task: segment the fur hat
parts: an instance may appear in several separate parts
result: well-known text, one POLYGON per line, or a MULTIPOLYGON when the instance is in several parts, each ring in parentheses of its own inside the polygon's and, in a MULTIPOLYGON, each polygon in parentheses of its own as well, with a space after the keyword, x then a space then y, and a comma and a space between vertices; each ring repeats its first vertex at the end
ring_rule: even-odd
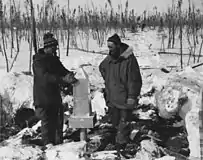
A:
POLYGON ((115 43, 116 45, 120 45, 121 44, 121 40, 119 36, 117 35, 119 34, 114 34, 113 36, 109 37, 107 41, 115 43))
POLYGON ((43 38, 44 44, 44 48, 51 46, 58 46, 58 41, 54 38, 52 33, 48 32, 49 33, 44 34, 43 38))

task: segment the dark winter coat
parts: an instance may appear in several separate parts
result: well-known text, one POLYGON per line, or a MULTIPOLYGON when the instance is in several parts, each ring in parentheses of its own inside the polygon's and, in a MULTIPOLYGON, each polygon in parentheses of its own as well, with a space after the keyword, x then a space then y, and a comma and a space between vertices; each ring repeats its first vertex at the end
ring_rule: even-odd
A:
POLYGON ((62 81, 61 78, 70 72, 64 67, 57 56, 47 55, 41 50, 39 52, 33 56, 33 63, 34 83, 33 93, 34 105, 37 106, 47 106, 56 104, 57 105, 62 103, 59 84, 63 82, 62 81))
POLYGON ((139 96, 142 85, 142 80, 138 63, 133 53, 133 48, 128 46, 127 44, 122 43, 120 53, 121 53, 120 57, 116 60, 114 59, 109 55, 103 60, 99 66, 99 69, 103 78, 105 82, 105 98, 107 106, 110 107, 114 106, 121 109, 131 109, 135 106, 127 104, 127 99, 130 98, 137 100, 138 95, 139 96))

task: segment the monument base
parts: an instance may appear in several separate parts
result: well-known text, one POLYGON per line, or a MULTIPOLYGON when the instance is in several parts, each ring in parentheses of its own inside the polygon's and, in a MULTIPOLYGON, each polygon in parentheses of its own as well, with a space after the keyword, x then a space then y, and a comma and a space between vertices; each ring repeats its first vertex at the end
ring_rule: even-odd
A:
POLYGON ((79 117, 75 116, 70 116, 69 121, 69 127, 72 128, 94 128, 94 124, 96 123, 96 114, 95 114, 91 116, 87 116, 81 117, 83 116, 79 117))

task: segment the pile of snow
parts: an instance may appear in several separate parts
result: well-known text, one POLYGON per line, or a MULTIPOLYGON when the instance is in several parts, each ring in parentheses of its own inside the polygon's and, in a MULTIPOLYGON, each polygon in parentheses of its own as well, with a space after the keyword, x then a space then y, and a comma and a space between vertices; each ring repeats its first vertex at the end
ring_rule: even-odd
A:
POLYGON ((8 146, 0 147, 0 153, 1 151, 0 158, 2 160, 9 160, 13 159, 28 160, 28 159, 37 160, 41 158, 42 156, 42 150, 40 148, 36 147, 35 148, 31 146, 18 145, 16 146, 8 146))
POLYGON ((176 160, 176 158, 171 156, 164 156, 164 157, 156 159, 154 160, 176 160))
MULTIPOLYGON (((20 159, 24 160, 31 159, 35 160, 42 159, 53 160, 60 159, 58 160, 63 160, 68 158, 74 160, 80 160, 79 156, 83 154, 86 144, 87 143, 82 141, 80 142, 74 142, 70 143, 64 142, 63 144, 50 147, 43 152, 41 147, 37 146, 25 145, 22 140, 24 136, 31 137, 37 132, 33 129, 31 128, 25 128, 20 132, 16 135, 9 138, 8 140, 4 141, 0 147, 0 158, 1 160, 14 159, 20 159)), ((39 123, 35 128, 36 130, 39 126, 39 123)))
POLYGON ((92 111, 97 113, 97 119, 99 119, 105 115, 106 113, 105 114, 105 109, 107 109, 106 103, 104 98, 103 93, 102 93, 98 91, 97 90, 94 94, 94 97, 91 102, 92 110, 92 111))
POLYGON ((7 114, 13 117, 17 110, 23 107, 27 108, 34 109, 33 105, 33 78, 24 74, 20 73, 10 72, 12 73, 3 74, 5 75, 1 77, 0 82, 0 93, 2 101, 2 107, 3 111, 7 114))
POLYGON ((94 159, 101 160, 114 160, 118 159, 116 154, 118 153, 115 151, 100 151, 102 152, 97 152, 92 155, 93 160, 94 159))
POLYGON ((86 142, 83 141, 79 142, 65 143, 60 145, 54 146, 46 150, 46 151, 45 155, 46 159, 51 160, 63 160, 67 159, 76 160, 84 160, 84 158, 80 158, 80 155, 82 155, 84 151, 86 146, 86 142))
POLYGON ((136 154, 136 158, 134 159, 139 160, 151 160, 155 158, 160 158, 160 152, 159 148, 153 140, 144 140, 142 141, 141 142, 141 147, 140 152, 139 150, 136 154))
POLYGON ((188 67, 183 71, 172 76, 168 79, 167 83, 161 91, 156 94, 156 98, 157 106, 158 107, 160 116, 164 118, 169 119, 178 114, 184 119, 186 129, 187 129, 190 152, 190 157, 200 158, 200 131, 201 121, 199 116, 201 111, 201 102, 202 98, 201 94, 202 90, 201 86, 203 86, 203 75, 194 71, 192 68, 188 67))
POLYGON ((167 76, 162 77, 157 75, 157 76, 153 74, 149 74, 143 73, 142 77, 143 81, 143 85, 141 89, 141 98, 139 100, 139 104, 142 105, 147 105, 154 104, 152 105, 156 106, 156 100, 154 95, 153 97, 154 93, 151 93, 151 96, 147 95, 148 96, 143 96, 146 94, 153 91, 154 89, 155 91, 156 92, 161 91, 162 88, 166 85, 167 81, 167 76))
POLYGON ((4 160, 9 159, 20 159, 25 160, 30 159, 34 157, 35 160, 40 159, 42 152, 43 151, 39 148, 41 147, 34 147, 22 144, 22 137, 26 135, 28 136, 32 136, 37 132, 31 128, 25 128, 16 135, 11 137, 7 140, 3 141, 0 146, 0 159, 4 160))

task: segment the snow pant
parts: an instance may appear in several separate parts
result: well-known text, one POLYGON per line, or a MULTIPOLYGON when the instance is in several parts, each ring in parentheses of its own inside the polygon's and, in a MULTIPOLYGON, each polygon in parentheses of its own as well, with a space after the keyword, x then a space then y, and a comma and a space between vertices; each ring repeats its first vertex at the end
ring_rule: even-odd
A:
POLYGON ((59 144, 63 142, 63 105, 61 104, 57 105, 41 106, 36 106, 35 109, 36 107, 35 113, 36 111, 36 115, 41 121, 41 133, 43 144, 44 145, 51 143, 54 145, 59 144))
POLYGON ((116 131, 115 134, 115 142, 116 144, 124 147, 129 141, 129 137, 131 129, 130 124, 132 117, 132 110, 121 109, 114 107, 112 108, 110 108, 110 110, 111 122, 116 131))
POLYGON ((109 143, 110 143, 117 146, 116 147, 117 150, 124 149, 129 141, 130 138, 129 137, 131 129, 130 122, 132 118, 132 110, 119 109, 114 107, 108 109, 108 115, 110 122, 113 126, 109 131, 108 133, 105 133, 105 139, 103 139, 101 144, 97 151, 103 151, 109 143))

